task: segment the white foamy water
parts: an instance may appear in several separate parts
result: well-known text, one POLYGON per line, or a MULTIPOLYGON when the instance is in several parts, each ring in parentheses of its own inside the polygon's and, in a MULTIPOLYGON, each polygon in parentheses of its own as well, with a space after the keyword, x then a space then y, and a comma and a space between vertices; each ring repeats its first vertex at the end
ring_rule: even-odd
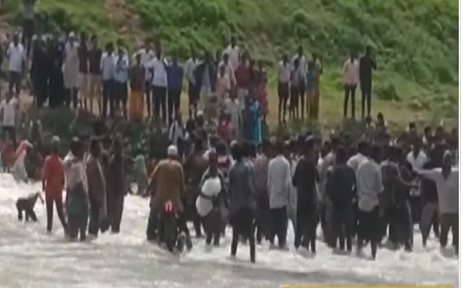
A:
MULTIPOLYGON (((283 284, 316 285, 448 285, 458 286, 458 258, 453 255, 452 249, 441 251, 437 240, 432 236, 426 249, 422 247, 420 234, 415 232, 414 251, 410 253, 380 249, 376 261, 349 255, 337 255, 319 241, 317 245, 317 256, 306 259, 293 251, 270 250, 266 245, 257 247, 257 264, 249 263, 249 246, 239 245, 237 259, 232 261, 229 256, 231 238, 229 234, 221 241, 221 247, 215 249, 211 252, 206 252, 203 240, 194 240, 194 247, 192 251, 180 256, 173 256, 155 245, 145 242, 145 232, 149 209, 147 200, 132 195, 126 198, 120 235, 103 234, 93 243, 68 243, 64 241, 63 232, 56 214, 54 221, 54 233, 50 235, 46 234, 46 218, 45 207, 38 202, 35 210, 41 223, 24 223, 17 220, 15 202, 17 198, 39 190, 40 184, 16 184, 10 175, 0 174, 0 287, 7 287, 160 287, 228 287, 278 287, 283 284)), ((288 238, 288 243, 292 243, 293 235, 291 227, 288 238)))

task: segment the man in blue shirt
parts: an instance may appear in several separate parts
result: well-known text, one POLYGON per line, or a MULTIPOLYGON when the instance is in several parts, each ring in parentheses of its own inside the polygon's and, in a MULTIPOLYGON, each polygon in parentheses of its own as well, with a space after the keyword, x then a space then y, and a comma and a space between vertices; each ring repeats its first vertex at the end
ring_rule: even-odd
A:
POLYGON ((180 98, 182 90, 183 80, 183 75, 184 71, 182 66, 178 64, 177 56, 173 53, 171 61, 166 68, 167 72, 168 92, 168 119, 170 124, 179 110, 180 106, 180 98))

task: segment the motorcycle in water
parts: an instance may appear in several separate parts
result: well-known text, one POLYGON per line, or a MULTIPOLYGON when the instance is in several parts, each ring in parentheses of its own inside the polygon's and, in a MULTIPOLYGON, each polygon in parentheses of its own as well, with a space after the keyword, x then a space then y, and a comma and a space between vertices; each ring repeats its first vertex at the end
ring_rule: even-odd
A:
POLYGON ((159 217, 160 223, 158 231, 158 240, 161 244, 165 244, 166 248, 171 252, 175 251, 181 253, 183 252, 185 245, 185 236, 183 232, 181 232, 178 226, 178 216, 171 201, 167 201, 164 205, 159 217))

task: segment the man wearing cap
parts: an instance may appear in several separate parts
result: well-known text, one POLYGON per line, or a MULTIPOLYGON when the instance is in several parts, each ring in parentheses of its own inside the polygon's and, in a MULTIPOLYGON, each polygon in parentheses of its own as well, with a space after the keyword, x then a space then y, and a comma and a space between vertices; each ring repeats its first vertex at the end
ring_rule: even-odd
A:
POLYGON ((183 207, 181 199, 185 192, 184 183, 184 176, 182 164, 178 160, 178 151, 176 146, 170 145, 167 152, 168 158, 160 161, 154 170, 150 178, 149 188, 151 192, 150 211, 147 230, 147 236, 148 240, 152 240, 156 239, 156 235, 158 215, 165 203, 169 201, 173 203, 175 211, 178 213, 183 213, 183 207))
POLYGON ((57 213, 66 234, 67 230, 67 225, 63 211, 63 204, 62 197, 65 181, 64 169, 62 161, 59 155, 58 147, 60 140, 58 136, 54 136, 52 139, 52 151, 50 155, 46 157, 44 165, 44 171, 42 181, 42 188, 45 193, 47 216, 47 232, 52 233, 53 217, 53 205, 56 205, 57 213))

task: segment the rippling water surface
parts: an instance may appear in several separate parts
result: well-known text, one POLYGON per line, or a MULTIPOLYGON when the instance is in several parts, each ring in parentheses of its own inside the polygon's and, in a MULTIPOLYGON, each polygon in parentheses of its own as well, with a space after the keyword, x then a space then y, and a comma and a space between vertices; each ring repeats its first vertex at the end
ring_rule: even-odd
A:
MULTIPOLYGON (((317 243, 317 256, 309 258, 305 258, 292 251, 269 250, 267 246, 257 247, 257 264, 249 264, 249 247, 240 245, 236 261, 229 259, 230 233, 221 242, 221 246, 210 252, 206 252, 203 241, 195 240, 193 251, 180 256, 173 256, 156 246, 145 242, 145 231, 148 214, 148 200, 132 196, 126 198, 121 231, 119 235, 103 234, 93 243, 66 243, 57 216, 54 221, 54 232, 51 236, 45 233, 46 218, 45 207, 38 202, 35 209, 40 222, 35 224, 18 222, 14 204, 17 198, 39 190, 41 185, 37 184, 15 184, 10 175, 0 174, 0 287, 112 287, 188 287, 192 288, 199 287, 235 288, 240 287, 279 287, 284 284, 315 285, 390 285, 394 284, 423 285, 443 284, 458 285, 458 260, 450 249, 442 251, 436 239, 432 238, 427 248, 421 247, 421 235, 415 231, 415 245, 413 253, 383 249, 379 250, 376 261, 350 256, 335 254, 322 243, 317 243)), ((290 244, 293 238, 291 227, 288 238, 290 244)))

